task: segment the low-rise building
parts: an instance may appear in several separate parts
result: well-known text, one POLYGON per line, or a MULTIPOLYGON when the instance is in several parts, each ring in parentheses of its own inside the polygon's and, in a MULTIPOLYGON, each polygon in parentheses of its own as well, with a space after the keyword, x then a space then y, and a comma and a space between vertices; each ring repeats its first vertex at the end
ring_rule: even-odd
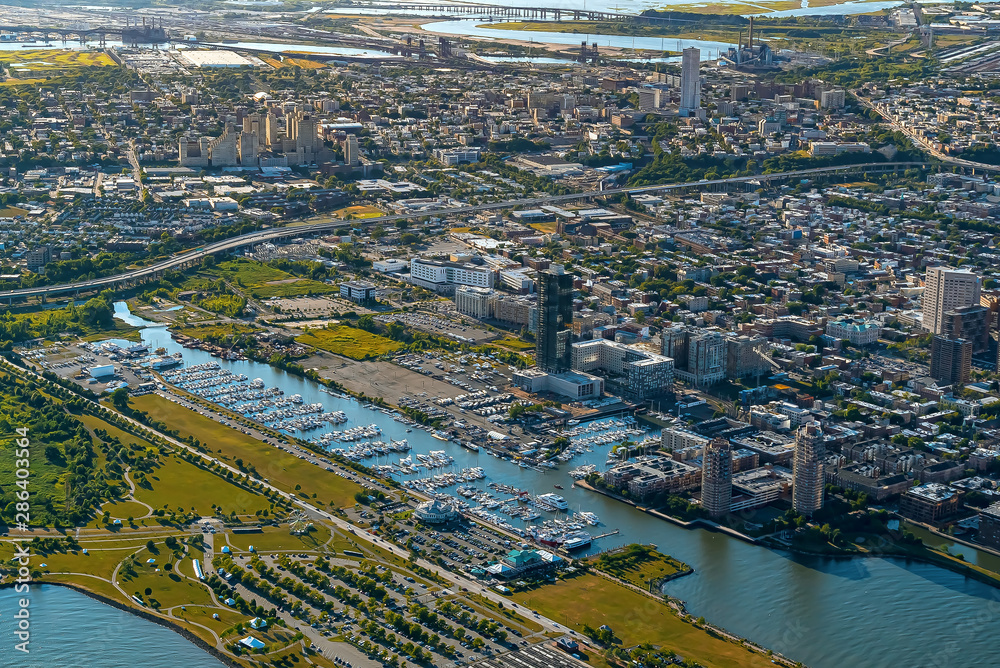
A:
POLYGON ((927 483, 911 489, 901 496, 899 510, 900 514, 907 519, 927 524, 934 524, 952 516, 960 509, 960 500, 959 493, 945 485, 940 483, 927 483))
POLYGON ((369 282, 361 281, 348 281, 340 284, 340 296, 356 303, 363 303, 375 300, 377 289, 375 285, 369 282))

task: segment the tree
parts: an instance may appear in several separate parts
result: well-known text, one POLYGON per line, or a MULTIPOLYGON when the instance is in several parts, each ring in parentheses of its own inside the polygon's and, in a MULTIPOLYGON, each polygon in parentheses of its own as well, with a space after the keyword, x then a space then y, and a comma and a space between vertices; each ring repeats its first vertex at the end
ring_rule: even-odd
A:
POLYGON ((129 394, 127 388, 120 388, 111 393, 110 398, 113 405, 119 412, 126 412, 129 407, 129 394))

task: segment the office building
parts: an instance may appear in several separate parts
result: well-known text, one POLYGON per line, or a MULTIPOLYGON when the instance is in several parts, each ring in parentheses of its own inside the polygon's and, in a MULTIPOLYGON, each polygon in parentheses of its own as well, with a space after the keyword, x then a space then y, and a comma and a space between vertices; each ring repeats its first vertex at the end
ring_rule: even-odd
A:
POLYGON ((667 357, 648 352, 625 344, 604 339, 590 340, 571 344, 572 370, 588 373, 599 371, 605 373, 608 391, 612 393, 611 384, 615 386, 619 395, 631 401, 645 401, 669 391, 672 385, 674 361, 667 357))
POLYGON ((377 289, 375 285, 369 282, 363 281, 348 281, 340 284, 340 296, 356 303, 363 303, 372 301, 376 299, 377 289))
POLYGON ((538 325, 536 359, 539 368, 550 373, 558 373, 570 370, 572 366, 571 331, 570 327, 573 315, 573 276, 566 273, 562 265, 553 263, 550 268, 538 273, 539 299, 539 320, 538 325))
POLYGON ((489 268, 471 264, 463 264, 424 259, 419 257, 413 257, 410 262, 410 280, 413 284, 433 290, 440 293, 452 293, 457 286, 463 285, 479 287, 492 288, 494 284, 494 272, 489 268))
POLYGON ((700 48, 690 47, 683 50, 682 63, 680 109, 682 114, 689 113, 701 107, 700 55, 700 48))
POLYGON ((456 312, 478 319, 484 319, 492 317, 493 291, 487 288, 468 286, 463 286, 456 289, 455 298, 456 312))
POLYGON ((988 351, 990 346, 990 331, 991 314, 988 308, 978 304, 956 308, 948 311, 943 316, 941 334, 947 338, 958 339, 966 339, 972 343, 972 353, 976 354, 988 351))
POLYGON ((930 376, 937 381, 948 384, 964 384, 968 382, 971 374, 972 342, 966 339, 952 339, 942 335, 933 336, 931 348, 930 376))
POLYGON ((824 436, 819 423, 813 422, 800 426, 796 433, 796 442, 793 460, 793 479, 792 506, 796 513, 809 517, 822 508, 824 493, 824 465, 825 451, 824 436))
POLYGON ((732 493, 732 465, 733 461, 732 452, 729 441, 723 438, 715 438, 708 442, 704 450, 702 460, 702 481, 701 498, 702 508, 712 517, 716 518, 724 516, 730 512, 732 493))
POLYGON ((580 372, 570 371, 558 373, 548 373, 536 367, 516 371, 512 374, 511 379, 513 385, 532 394, 549 393, 555 394, 573 401, 582 401, 598 399, 602 396, 604 389, 604 381, 599 377, 580 372))
POLYGON ((925 287, 922 299, 922 327, 935 334, 943 334, 944 317, 947 312, 960 308, 980 304, 981 278, 977 275, 965 270, 958 270, 945 267, 932 267, 927 269, 925 277, 925 287))

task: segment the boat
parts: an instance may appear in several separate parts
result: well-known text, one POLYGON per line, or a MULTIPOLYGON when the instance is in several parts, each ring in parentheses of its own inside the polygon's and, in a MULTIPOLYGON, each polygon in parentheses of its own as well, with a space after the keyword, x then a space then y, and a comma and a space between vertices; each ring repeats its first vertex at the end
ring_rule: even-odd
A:
POLYGON ((552 507, 558 510, 568 510, 568 504, 563 497, 553 493, 547 493, 538 496, 536 500, 552 507))
POLYGON ((584 548, 592 544, 592 536, 584 531, 574 531, 563 535, 562 547, 566 550, 570 551, 584 548))
POLYGON ((450 439, 447 433, 443 431, 437 430, 432 433, 432 437, 438 440, 445 441, 451 440, 450 439))
POLYGON ((562 490, 564 486, 556 484, 554 487, 556 489, 562 490))
POLYGON ((461 441, 460 440, 460 444, 467 449, 473 452, 479 452, 480 449, 479 446, 471 442, 461 441))
POLYGON ((570 419, 565 423, 569 426, 574 426, 579 424, 581 422, 577 419, 570 419))
POLYGON ((411 433, 412 431, 412 429, 408 428, 404 431, 406 431, 406 433, 411 433))

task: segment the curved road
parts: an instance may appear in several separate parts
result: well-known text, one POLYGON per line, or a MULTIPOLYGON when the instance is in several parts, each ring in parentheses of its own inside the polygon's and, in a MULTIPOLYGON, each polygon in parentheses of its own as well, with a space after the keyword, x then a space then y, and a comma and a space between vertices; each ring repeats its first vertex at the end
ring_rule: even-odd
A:
POLYGON ((0 292, 0 299, 12 300, 16 298, 39 297, 113 287, 123 282, 140 281, 158 275, 165 271, 196 262, 210 255, 230 252, 244 247, 286 238, 333 231, 345 227, 391 223, 431 216, 449 216, 470 214, 488 210, 548 205, 624 193, 635 195, 698 187, 814 176, 823 174, 874 169, 906 169, 912 167, 926 167, 930 163, 918 162, 885 162, 808 169, 777 173, 671 184, 612 189, 502 201, 472 206, 437 209, 415 213, 390 215, 356 221, 331 220, 309 224, 258 231, 211 243, 145 267, 110 276, 67 284, 10 290, 0 292))

